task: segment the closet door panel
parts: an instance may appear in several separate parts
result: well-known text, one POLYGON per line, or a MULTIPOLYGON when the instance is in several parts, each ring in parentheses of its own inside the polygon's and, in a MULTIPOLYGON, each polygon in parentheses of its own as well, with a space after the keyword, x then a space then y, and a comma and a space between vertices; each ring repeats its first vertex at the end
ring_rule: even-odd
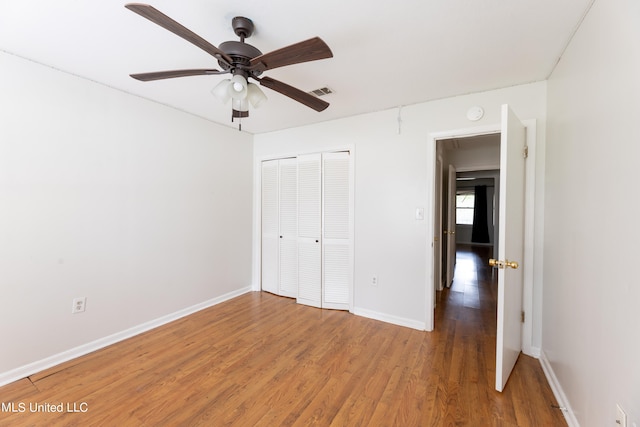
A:
POLYGON ((323 168, 322 172, 323 188, 322 196, 323 216, 323 255, 322 259, 323 281, 322 285, 323 293, 322 306, 327 308, 342 309, 349 309, 350 293, 352 285, 351 250, 350 230, 351 224, 350 210, 351 204, 351 195, 350 154, 347 152, 323 153, 323 168))
POLYGON ((323 262, 323 297, 322 306, 326 308, 341 309, 349 309, 349 286, 351 279, 349 256, 349 245, 344 243, 325 243, 324 247, 323 262))
POLYGON ((298 302, 304 304, 320 307, 322 298, 321 230, 321 154, 312 154, 299 156, 297 164, 298 188, 298 302))
POLYGON ((262 161, 262 169, 261 173, 262 183, 261 203, 262 215, 261 264, 262 268, 261 275, 261 282, 262 290, 274 293, 278 293, 279 271, 279 226, 278 173, 278 160, 262 161))
POLYGON ((295 158, 283 159, 279 161, 279 268, 280 272, 279 283, 279 294, 284 296, 293 297, 297 297, 298 280, 297 259, 297 162, 295 158))
POLYGON ((303 155, 298 157, 298 236, 302 237, 318 239, 321 237, 321 158, 320 154, 312 154, 310 155, 303 155))
POLYGON ((323 208, 323 223, 324 237, 328 239, 349 239, 350 201, 350 161, 348 152, 339 152, 337 153, 325 153, 323 156, 323 196, 322 200, 323 208))
POLYGON ((321 244, 314 239, 304 238, 299 241, 298 246, 298 289, 297 302, 303 304, 317 307, 321 307, 322 290, 321 287, 321 244))

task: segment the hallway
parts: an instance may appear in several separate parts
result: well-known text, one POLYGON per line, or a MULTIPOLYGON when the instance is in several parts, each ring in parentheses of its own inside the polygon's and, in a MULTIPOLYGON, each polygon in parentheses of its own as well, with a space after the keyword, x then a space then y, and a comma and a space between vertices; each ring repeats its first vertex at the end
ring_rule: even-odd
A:
POLYGON ((497 274, 487 265, 492 253, 492 247, 459 245, 456 254, 456 262, 453 281, 451 287, 437 293, 436 322, 446 319, 465 320, 491 336, 495 341, 496 319, 497 289, 497 274))
POLYGON ((495 380, 497 297, 497 273, 487 264, 492 255, 492 247, 458 245, 453 283, 451 287, 437 293, 437 304, 435 312, 435 332, 445 341, 451 352, 450 358, 449 383, 456 381, 460 384, 456 398, 458 409, 475 415, 476 419, 501 419, 505 424, 494 421, 498 425, 513 425, 514 420, 518 420, 517 425, 565 426, 566 422, 561 411, 555 407, 556 403, 538 360, 534 358, 521 354, 503 393, 494 390, 495 380), (537 420, 533 424, 523 420, 537 420))

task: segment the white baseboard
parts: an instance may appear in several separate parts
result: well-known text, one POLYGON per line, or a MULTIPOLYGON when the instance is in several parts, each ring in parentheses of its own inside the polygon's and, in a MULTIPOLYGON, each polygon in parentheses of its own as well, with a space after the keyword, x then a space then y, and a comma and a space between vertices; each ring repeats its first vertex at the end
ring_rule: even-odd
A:
POLYGON ((251 287, 245 287, 175 312, 108 336, 76 347, 35 362, 25 365, 4 373, 0 373, 0 386, 8 384, 60 364, 100 349, 184 317, 199 311, 213 306, 251 291, 251 287))
POLYGON ((539 359, 543 370, 554 395, 561 409, 569 427, 579 427, 579 424, 564 392, 560 384, 550 363, 543 350, 540 350, 540 355, 539 359))
POLYGON ((540 359, 540 357, 541 351, 539 347, 536 347, 528 345, 523 344, 523 348, 522 350, 525 355, 538 359, 540 359))
POLYGON ((426 324, 412 319, 409 319, 369 310, 355 307, 353 311, 353 314, 397 325, 411 328, 423 331, 426 330, 426 324))

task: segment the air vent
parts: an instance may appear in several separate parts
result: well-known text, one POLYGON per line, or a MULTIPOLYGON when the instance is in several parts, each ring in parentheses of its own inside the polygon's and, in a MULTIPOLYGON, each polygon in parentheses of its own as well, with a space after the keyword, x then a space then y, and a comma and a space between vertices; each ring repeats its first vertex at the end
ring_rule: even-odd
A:
POLYGON ((334 93, 334 91, 328 87, 321 87, 323 88, 316 89, 309 92, 309 93, 314 95, 320 97, 334 93))

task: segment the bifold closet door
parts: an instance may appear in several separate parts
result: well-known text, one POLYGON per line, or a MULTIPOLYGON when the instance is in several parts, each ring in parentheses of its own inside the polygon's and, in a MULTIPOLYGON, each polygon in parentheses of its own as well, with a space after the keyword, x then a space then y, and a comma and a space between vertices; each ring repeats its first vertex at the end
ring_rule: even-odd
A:
POLYGON ((343 309, 348 311, 349 307, 352 278, 351 241, 350 225, 351 221, 351 193, 350 156, 349 152, 335 152, 333 153, 324 153, 322 157, 322 300, 322 308, 343 309))
POLYGON ((317 307, 321 307, 322 298, 321 261, 321 154, 298 155, 298 291, 297 302, 317 307))
POLYGON ((298 162, 298 293, 298 303, 324 308, 343 309, 348 310, 350 305, 352 284, 352 274, 350 216, 352 202, 351 189, 350 158, 348 152, 338 152, 298 156, 298 162))
POLYGON ((263 161, 262 166, 262 268, 262 289, 275 294, 292 297, 296 297, 297 292, 297 165, 295 157, 286 159, 263 161))

